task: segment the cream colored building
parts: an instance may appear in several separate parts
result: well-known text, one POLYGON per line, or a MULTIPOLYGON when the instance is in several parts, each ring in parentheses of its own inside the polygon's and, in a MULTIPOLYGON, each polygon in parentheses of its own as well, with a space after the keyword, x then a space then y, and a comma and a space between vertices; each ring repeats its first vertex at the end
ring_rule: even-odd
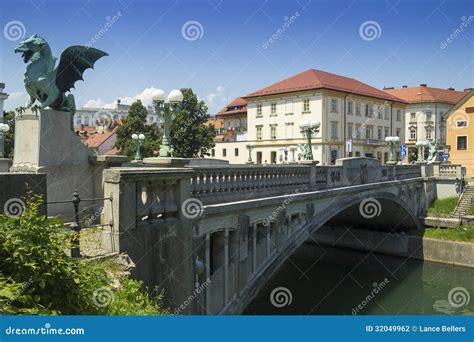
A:
MULTIPOLYGON (((233 163, 245 163, 248 159, 247 144, 253 144, 252 161, 259 163, 284 163, 292 161, 292 154, 290 147, 306 143, 306 139, 300 131, 299 125, 301 121, 308 120, 316 121, 321 124, 319 132, 313 136, 313 157, 323 165, 334 164, 336 159, 353 156, 364 156, 378 158, 383 164, 388 158, 388 148, 384 141, 385 137, 396 135, 404 142, 404 115, 406 103, 402 100, 356 80, 316 70, 311 69, 243 97, 247 102, 247 141, 216 143, 214 158, 225 159, 233 163)), ((300 150, 295 151, 295 160, 300 159, 300 150)))

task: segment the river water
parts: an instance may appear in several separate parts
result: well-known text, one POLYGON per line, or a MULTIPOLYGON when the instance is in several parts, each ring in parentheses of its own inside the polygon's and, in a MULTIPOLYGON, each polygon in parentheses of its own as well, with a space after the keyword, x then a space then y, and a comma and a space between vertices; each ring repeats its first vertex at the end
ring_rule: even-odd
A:
POLYGON ((310 246, 306 245, 303 250, 296 252, 269 281, 247 308, 244 314, 273 315, 402 315, 474 315, 474 270, 466 268, 437 263, 343 249, 310 246))

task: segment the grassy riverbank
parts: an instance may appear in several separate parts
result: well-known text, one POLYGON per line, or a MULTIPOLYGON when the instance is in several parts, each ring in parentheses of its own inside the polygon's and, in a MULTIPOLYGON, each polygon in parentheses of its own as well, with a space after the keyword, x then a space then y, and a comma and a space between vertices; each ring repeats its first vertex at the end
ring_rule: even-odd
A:
POLYGON ((474 243, 474 226, 463 226, 453 229, 431 228, 426 228, 423 233, 423 237, 441 240, 466 242, 474 243))
POLYGON ((448 217, 454 210, 458 202, 459 198, 459 197, 455 196, 454 197, 450 197, 442 199, 437 199, 433 201, 430 205, 428 209, 428 216, 438 217, 448 217))

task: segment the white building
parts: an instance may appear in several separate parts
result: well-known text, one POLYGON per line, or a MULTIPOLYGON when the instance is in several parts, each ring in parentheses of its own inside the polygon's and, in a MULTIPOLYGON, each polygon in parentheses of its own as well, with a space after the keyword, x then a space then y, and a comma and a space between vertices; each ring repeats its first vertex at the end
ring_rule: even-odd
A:
POLYGON ((407 147, 412 151, 416 148, 415 144, 417 140, 430 140, 437 139, 441 149, 446 145, 446 135, 445 114, 466 94, 467 88, 464 92, 449 88, 445 89, 429 87, 425 84, 411 87, 405 86, 401 88, 384 88, 384 92, 402 99, 409 103, 406 107, 405 114, 405 132, 407 147))
POLYGON ((4 92, 5 85, 4 83, 0 83, 0 123, 3 123, 4 101, 8 98, 9 95, 4 92))
MULTIPOLYGON (((118 98, 115 108, 110 109, 100 108, 82 108, 77 110, 74 116, 74 126, 78 127, 82 125, 87 126, 96 126, 98 121, 103 119, 107 120, 118 121, 123 119, 128 116, 128 111, 131 105, 125 105, 120 103, 122 102, 118 98)), ((150 124, 154 123, 159 124, 159 119, 150 105, 146 108, 148 112, 147 121, 150 124)))
MULTIPOLYGON (((404 142, 404 117, 406 102, 385 92, 353 79, 317 70, 311 69, 242 97, 247 101, 247 142, 227 142, 217 143, 213 154, 215 158, 227 159, 232 163, 245 163, 249 157, 245 146, 249 143, 255 146, 252 152, 252 160, 257 163, 284 163, 292 160, 289 147, 306 143, 306 139, 299 129, 299 123, 308 120, 316 121, 321 124, 319 133, 313 136, 313 157, 323 165, 333 164, 337 158, 356 156, 375 157, 383 163, 388 160, 388 148, 384 141, 385 137, 396 135, 404 142)), ((299 149, 295 154, 296 160, 300 157, 299 149)))

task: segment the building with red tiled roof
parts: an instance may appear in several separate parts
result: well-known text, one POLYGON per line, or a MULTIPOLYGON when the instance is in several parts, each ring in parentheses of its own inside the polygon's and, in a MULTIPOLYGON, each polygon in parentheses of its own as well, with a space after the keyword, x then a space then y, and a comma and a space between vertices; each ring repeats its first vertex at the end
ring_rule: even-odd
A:
POLYGON ((467 89, 463 91, 457 91, 452 88, 445 88, 431 87, 426 84, 410 87, 405 85, 400 88, 384 88, 384 92, 390 95, 403 99, 409 103, 406 108, 405 117, 406 126, 405 133, 409 150, 414 158, 416 140, 437 140, 440 147, 440 155, 446 144, 446 133, 445 114, 461 99, 465 96, 467 89))
POLYGON ((103 126, 97 127, 87 127, 82 125, 80 128, 76 129, 76 133, 80 138, 85 145, 97 155, 111 155, 116 154, 117 151, 114 147, 116 139, 116 127, 109 129, 103 126))
POLYGON ((224 140, 229 141, 246 140, 247 124, 247 101, 241 97, 238 97, 231 102, 217 113, 216 117, 223 121, 223 128, 225 129, 226 133, 224 140))
MULTIPOLYGON (((306 139, 299 127, 305 121, 319 122, 320 126, 319 132, 313 135, 313 157, 323 165, 334 164, 336 159, 345 157, 362 156, 378 158, 383 164, 388 158, 388 148, 383 140, 388 136, 399 135, 403 142, 404 136, 404 116, 406 101, 355 79, 318 70, 310 69, 236 99, 219 112, 219 118, 247 111, 247 141, 231 143, 227 141, 215 145, 215 157, 226 159, 233 163, 244 163, 248 158, 247 144, 253 144, 252 160, 258 163, 283 163, 291 161, 290 147, 306 143, 306 139)), ((300 158, 300 152, 296 152, 296 159, 300 158)))

